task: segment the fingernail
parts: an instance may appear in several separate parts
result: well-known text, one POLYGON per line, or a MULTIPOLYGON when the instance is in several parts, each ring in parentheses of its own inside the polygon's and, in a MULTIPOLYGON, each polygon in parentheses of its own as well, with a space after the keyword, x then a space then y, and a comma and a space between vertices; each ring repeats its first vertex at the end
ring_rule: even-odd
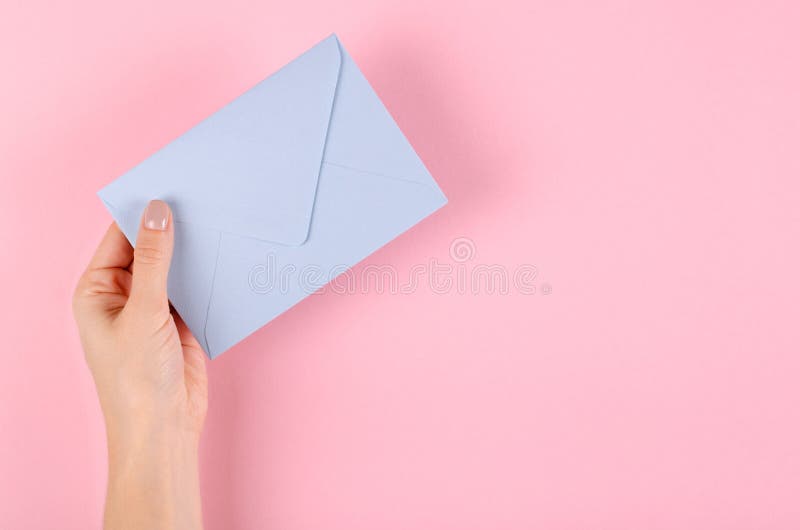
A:
POLYGON ((162 231, 166 229, 168 224, 170 211, 169 207, 165 202, 158 200, 151 200, 147 206, 144 213, 144 226, 149 229, 162 231))

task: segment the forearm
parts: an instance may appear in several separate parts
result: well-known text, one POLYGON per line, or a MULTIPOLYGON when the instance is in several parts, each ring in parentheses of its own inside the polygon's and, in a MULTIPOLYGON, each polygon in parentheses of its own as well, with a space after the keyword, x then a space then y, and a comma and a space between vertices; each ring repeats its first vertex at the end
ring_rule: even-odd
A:
POLYGON ((77 285, 73 299, 73 308, 87 362, 93 376, 105 422, 108 445, 109 469, 104 525, 107 530, 141 529, 154 530, 166 529, 195 530, 202 528, 198 465, 198 446, 207 407, 207 381, 204 352, 184 322, 170 308, 167 290, 167 281, 174 242, 174 231, 170 207, 162 201, 149 202, 143 214, 134 249, 116 224, 112 224, 77 285))
POLYGON ((195 435, 180 432, 149 431, 145 433, 108 433, 109 473, 104 525, 105 530, 138 529, 202 529, 198 466, 198 441, 195 435))

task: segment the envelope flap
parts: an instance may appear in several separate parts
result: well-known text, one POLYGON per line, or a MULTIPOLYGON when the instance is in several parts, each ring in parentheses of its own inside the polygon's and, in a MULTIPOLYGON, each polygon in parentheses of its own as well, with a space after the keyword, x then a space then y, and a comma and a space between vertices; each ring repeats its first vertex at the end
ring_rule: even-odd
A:
POLYGON ((117 210, 141 212, 149 199, 160 198, 171 203, 176 221, 198 224, 223 231, 288 245, 300 245, 307 239, 342 57, 336 39, 332 35, 193 128, 99 192, 100 198, 117 210))

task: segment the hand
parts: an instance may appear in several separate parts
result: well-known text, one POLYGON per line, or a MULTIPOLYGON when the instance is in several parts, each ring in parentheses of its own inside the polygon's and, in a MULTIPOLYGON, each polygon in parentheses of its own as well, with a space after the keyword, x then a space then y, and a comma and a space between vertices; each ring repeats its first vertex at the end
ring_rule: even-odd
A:
POLYGON ((146 207, 134 250, 115 224, 110 227, 78 284, 73 300, 73 308, 86 358, 95 382, 106 425, 109 455, 109 477, 104 528, 201 528, 201 520, 197 456, 199 437, 207 409, 207 380, 204 352, 180 318, 171 311, 167 296, 167 279, 173 247, 174 232, 171 211, 163 201, 153 201, 146 207))

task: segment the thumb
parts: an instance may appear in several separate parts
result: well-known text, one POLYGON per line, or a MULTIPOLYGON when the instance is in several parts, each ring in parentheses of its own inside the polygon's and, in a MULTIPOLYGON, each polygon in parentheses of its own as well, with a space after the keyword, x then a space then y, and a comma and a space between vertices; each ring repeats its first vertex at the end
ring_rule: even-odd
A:
POLYGON ((171 211, 167 203, 159 200, 153 200, 147 206, 142 217, 142 222, 137 236, 134 253, 130 304, 143 311, 150 312, 156 312, 162 310, 168 310, 167 280, 173 249, 174 234, 171 211))

